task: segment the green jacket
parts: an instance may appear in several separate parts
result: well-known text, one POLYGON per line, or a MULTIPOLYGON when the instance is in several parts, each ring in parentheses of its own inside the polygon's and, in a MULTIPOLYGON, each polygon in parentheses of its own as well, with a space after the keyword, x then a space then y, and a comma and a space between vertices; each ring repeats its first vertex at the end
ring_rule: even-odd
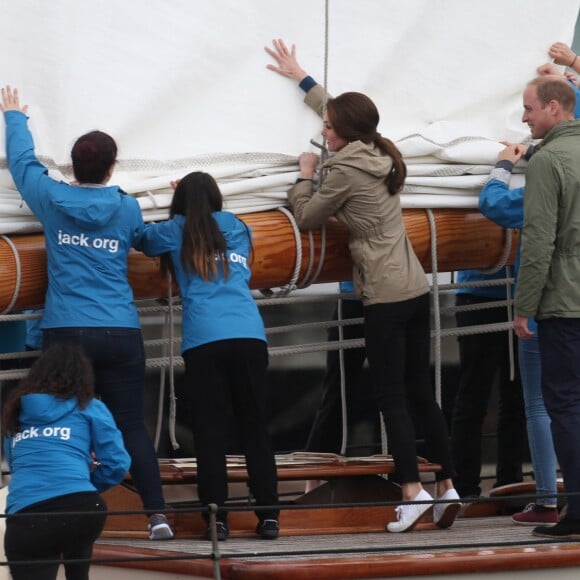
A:
MULTIPOLYGON (((403 221, 399 195, 389 195, 384 179, 391 172, 392 160, 372 144, 368 145, 359 140, 348 144, 329 158, 323 165, 327 171, 319 188, 315 191, 311 180, 297 182, 287 194, 299 227, 309 229, 317 227, 324 223, 330 216, 334 216, 349 228, 349 247, 353 263, 353 281, 364 305, 395 302, 411 299, 429 292, 427 278, 407 236, 403 221)), ((308 92, 305 100, 310 107, 320 113, 324 92, 319 85, 308 92)))
POLYGON ((526 190, 524 198, 524 223, 522 232, 521 257, 515 306, 518 315, 540 319, 555 317, 580 318, 580 120, 564 121, 550 130, 531 158, 526 175, 526 190))

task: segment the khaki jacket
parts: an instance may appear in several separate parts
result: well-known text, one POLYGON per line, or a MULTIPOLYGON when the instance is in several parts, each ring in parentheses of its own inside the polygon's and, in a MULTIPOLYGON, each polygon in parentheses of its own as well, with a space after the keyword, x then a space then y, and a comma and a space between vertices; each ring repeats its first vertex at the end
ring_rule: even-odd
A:
MULTIPOLYGON (((322 225, 330 216, 334 216, 349 228, 349 246, 353 263, 353 280, 364 305, 398 302, 414 298, 429 292, 429 285, 425 274, 407 236, 403 222, 399 195, 390 195, 385 184, 385 179, 391 170, 392 160, 372 144, 368 145, 358 140, 348 144, 325 162, 323 168, 327 170, 319 188, 315 192, 312 181, 306 180, 296 183, 287 194, 299 227, 309 229, 322 225)), ((310 107, 320 113, 324 95, 322 87, 318 85, 309 91, 305 100, 310 107)))

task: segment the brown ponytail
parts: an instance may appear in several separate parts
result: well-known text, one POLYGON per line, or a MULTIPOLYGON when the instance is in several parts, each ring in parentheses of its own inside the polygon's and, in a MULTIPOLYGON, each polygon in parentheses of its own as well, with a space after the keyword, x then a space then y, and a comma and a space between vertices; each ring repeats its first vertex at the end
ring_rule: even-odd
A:
POLYGON ((374 141, 375 144, 382 152, 391 157, 393 164, 391 171, 385 180, 389 193, 392 195, 399 193, 403 188, 407 173, 406 167, 402 155, 394 143, 389 139, 378 134, 374 141))

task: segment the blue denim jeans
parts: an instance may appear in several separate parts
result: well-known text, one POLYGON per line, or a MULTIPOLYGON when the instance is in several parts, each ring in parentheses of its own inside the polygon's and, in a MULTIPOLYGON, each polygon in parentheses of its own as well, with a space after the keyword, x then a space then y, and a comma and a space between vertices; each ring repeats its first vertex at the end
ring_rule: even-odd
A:
POLYGON ((95 391, 110 410, 123 437, 125 446, 131 458, 130 473, 146 510, 161 510, 165 504, 161 487, 159 466, 155 450, 149 433, 146 427, 144 415, 145 355, 143 340, 140 329, 107 327, 46 328, 43 333, 43 348, 46 349, 54 343, 71 342, 82 345, 86 354, 92 362, 95 375, 95 391))
POLYGON ((519 363, 525 406, 528 438, 537 494, 544 497, 538 497, 536 503, 540 505, 555 505, 557 501, 556 495, 557 491, 556 479, 557 475, 557 460, 551 432, 551 421, 545 406, 542 391, 542 371, 538 337, 537 333, 532 339, 518 341, 519 363))

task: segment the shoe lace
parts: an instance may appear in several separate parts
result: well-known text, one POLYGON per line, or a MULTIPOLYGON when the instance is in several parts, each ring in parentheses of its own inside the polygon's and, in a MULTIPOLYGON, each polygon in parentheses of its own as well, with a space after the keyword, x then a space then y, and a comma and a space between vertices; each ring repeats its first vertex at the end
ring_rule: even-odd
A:
POLYGON ((528 503, 523 510, 523 513, 534 511, 535 505, 535 503, 528 503))

